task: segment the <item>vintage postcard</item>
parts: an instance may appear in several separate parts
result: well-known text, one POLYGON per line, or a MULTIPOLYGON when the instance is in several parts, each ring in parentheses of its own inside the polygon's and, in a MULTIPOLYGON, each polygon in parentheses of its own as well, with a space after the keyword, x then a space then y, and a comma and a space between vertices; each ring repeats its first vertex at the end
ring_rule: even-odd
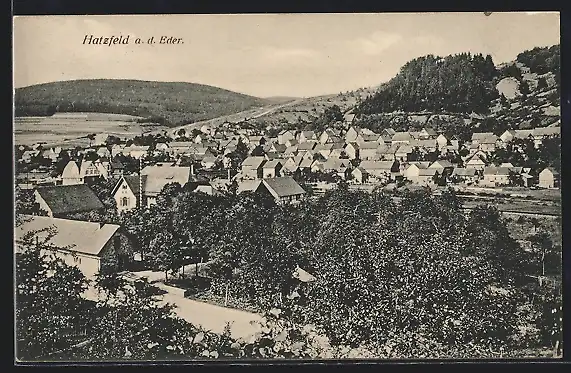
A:
POLYGON ((22 16, 13 18, 15 227, 14 248, 16 362, 189 361, 272 359, 493 359, 562 357, 562 281, 560 17, 554 12, 480 13, 465 13, 22 16))

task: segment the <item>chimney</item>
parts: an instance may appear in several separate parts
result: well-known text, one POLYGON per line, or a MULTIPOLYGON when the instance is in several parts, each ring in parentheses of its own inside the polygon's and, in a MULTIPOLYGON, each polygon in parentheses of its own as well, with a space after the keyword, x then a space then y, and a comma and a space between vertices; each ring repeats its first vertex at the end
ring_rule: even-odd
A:
POLYGON ((229 168, 228 171, 228 181, 231 181, 231 173, 229 168))
POLYGON ((190 168, 191 166, 191 175, 194 175, 194 163, 191 163, 190 168))

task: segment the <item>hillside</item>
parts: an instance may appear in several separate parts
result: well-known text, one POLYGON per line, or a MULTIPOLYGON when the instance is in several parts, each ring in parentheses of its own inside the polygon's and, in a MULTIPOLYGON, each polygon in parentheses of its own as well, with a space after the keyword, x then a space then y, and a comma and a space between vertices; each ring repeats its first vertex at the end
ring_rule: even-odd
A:
POLYGON ((268 104, 266 100, 206 85, 177 82, 156 82, 132 80, 76 80, 41 84, 15 89, 15 104, 16 116, 42 116, 51 115, 56 112, 94 112, 123 114, 144 117, 146 121, 172 126, 213 118, 238 112, 268 104))
POLYGON ((514 61, 496 66, 490 56, 474 55, 467 53, 444 57, 430 56, 420 57, 405 64, 396 76, 355 107, 358 125, 378 131, 384 128, 391 127, 397 131, 429 125, 450 135, 454 134, 466 139, 475 131, 488 131, 499 134, 509 128, 518 129, 555 125, 560 122, 560 98, 559 45, 550 47, 536 48, 520 53, 514 61))

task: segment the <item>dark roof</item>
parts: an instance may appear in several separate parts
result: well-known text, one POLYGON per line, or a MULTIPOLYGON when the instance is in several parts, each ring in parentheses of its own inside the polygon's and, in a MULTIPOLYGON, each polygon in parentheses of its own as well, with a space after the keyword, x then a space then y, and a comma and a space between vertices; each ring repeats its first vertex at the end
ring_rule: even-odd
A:
POLYGON ((306 194, 305 190, 291 177, 279 177, 277 178, 273 178, 263 179, 262 183, 265 185, 272 195, 276 198, 288 196, 306 194))
POLYGON ((53 214, 60 214, 82 212, 101 209, 105 207, 94 192, 85 184, 80 184, 76 185, 56 186, 39 187, 37 191, 50 208, 53 214))
POLYGON ((112 169, 124 169, 125 167, 123 163, 119 160, 115 159, 112 159, 110 163, 112 169))

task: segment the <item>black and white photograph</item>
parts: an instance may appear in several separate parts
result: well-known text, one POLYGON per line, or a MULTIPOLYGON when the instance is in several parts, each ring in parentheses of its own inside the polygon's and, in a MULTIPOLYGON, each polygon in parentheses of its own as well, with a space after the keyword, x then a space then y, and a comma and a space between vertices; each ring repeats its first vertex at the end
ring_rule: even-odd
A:
POLYGON ((563 359, 560 16, 559 12, 513 12, 83 15, 13 16, 14 335, 15 363, 272 361, 277 360, 458 360, 563 359))

